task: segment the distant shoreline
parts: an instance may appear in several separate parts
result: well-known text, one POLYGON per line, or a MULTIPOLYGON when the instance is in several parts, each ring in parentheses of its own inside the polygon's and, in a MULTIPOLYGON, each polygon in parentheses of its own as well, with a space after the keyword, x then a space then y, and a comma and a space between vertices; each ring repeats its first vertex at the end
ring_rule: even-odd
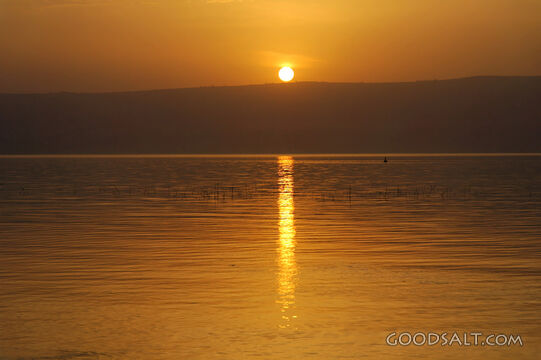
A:
POLYGON ((295 154, 273 154, 270 153, 266 154, 0 154, 0 158, 260 158, 264 157, 272 158, 285 155, 296 157, 382 157, 453 157, 476 157, 527 156, 533 157, 537 156, 541 156, 541 153, 361 153, 357 154, 347 153, 317 153, 309 154, 305 153, 295 154))

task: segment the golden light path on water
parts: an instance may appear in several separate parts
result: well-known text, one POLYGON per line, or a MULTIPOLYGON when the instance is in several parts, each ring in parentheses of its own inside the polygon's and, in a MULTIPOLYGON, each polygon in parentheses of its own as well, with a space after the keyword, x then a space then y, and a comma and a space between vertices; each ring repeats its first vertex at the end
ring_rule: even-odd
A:
POLYGON ((278 260, 279 271, 278 272, 278 301, 280 308, 282 320, 279 326, 282 328, 287 328, 292 326, 292 320, 297 317, 294 313, 297 267, 295 257, 295 234, 294 199, 293 194, 294 190, 293 167, 294 159, 289 156, 280 156, 278 159, 278 173, 279 195, 278 201, 279 215, 279 237, 278 260))

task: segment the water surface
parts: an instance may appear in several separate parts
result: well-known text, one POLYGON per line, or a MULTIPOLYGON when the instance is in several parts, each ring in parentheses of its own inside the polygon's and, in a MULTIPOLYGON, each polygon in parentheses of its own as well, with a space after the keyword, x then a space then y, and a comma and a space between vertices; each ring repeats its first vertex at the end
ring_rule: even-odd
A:
POLYGON ((459 356, 474 359, 537 359, 541 345, 541 156, 389 156, 388 164, 376 155, 341 156, 75 157, 0 157, 0 359, 423 359, 455 359, 459 356), (495 347, 387 346, 384 339, 391 331, 471 332, 521 334, 525 346, 495 347))

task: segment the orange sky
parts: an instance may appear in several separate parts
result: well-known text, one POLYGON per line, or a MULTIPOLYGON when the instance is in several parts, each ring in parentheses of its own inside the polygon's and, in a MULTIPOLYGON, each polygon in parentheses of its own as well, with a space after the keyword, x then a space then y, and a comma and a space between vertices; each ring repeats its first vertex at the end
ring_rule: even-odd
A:
POLYGON ((245 0, 0 0, 0 92, 95 91, 107 91, 276 82, 279 65, 288 64, 295 68, 297 81, 321 81, 374 82, 453 78, 475 75, 541 75, 541 0, 531 0, 245 0))

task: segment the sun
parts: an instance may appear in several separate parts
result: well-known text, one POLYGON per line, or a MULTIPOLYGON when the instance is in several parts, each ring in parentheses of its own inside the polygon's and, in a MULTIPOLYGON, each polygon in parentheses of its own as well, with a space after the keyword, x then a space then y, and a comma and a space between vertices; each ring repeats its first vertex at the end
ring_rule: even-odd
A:
POLYGON ((279 78, 284 82, 288 82, 292 80, 294 76, 294 71, 289 67, 282 67, 279 71, 279 78))

